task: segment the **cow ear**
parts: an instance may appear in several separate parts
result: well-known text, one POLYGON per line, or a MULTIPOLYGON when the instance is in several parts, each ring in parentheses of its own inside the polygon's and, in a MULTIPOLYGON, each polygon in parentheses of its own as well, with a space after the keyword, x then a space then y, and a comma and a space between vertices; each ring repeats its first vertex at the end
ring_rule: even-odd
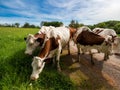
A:
POLYGON ((25 40, 28 38, 24 37, 24 41, 25 40))

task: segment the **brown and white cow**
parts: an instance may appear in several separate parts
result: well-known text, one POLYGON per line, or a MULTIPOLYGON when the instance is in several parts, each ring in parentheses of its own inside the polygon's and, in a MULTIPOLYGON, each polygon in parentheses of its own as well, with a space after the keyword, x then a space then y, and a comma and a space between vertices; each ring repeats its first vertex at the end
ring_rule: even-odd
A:
POLYGON ((47 57, 56 56, 57 66, 58 71, 61 71, 60 64, 59 66, 60 55, 62 48, 63 48, 68 44, 70 39, 75 31, 75 30, 64 27, 58 27, 51 30, 51 31, 46 33, 44 41, 44 45, 43 43, 44 46, 38 56, 35 56, 33 59, 32 65, 33 69, 33 71, 30 78, 32 79, 30 80, 35 80, 39 78, 39 75, 42 71, 45 65, 45 62, 47 57))
POLYGON ((96 49, 104 53, 105 53, 104 60, 108 59, 109 58, 108 54, 109 56, 109 49, 111 45, 110 46, 111 42, 109 40, 109 36, 106 38, 103 37, 92 32, 90 31, 88 27, 82 27, 78 29, 75 35, 74 40, 77 44, 78 51, 78 55, 80 55, 80 49, 81 47, 83 51, 84 49, 84 53, 85 51, 89 51, 89 52, 91 56, 91 63, 94 64, 91 49, 96 49))
POLYGON ((92 30, 94 33, 99 35, 105 38, 107 38, 107 36, 111 36, 111 41, 113 42, 115 37, 117 37, 117 35, 114 29, 101 28, 96 28, 92 30))
POLYGON ((120 37, 116 37, 114 40, 114 42, 112 44, 112 48, 111 51, 112 49, 112 54, 119 55, 120 55, 120 37))
POLYGON ((52 29, 52 28, 56 28, 52 26, 46 27, 48 26, 42 26, 38 33, 37 33, 34 35, 30 34, 26 37, 28 38, 24 38, 26 42, 26 47, 25 54, 32 55, 33 51, 38 47, 42 47, 44 39, 45 39, 45 33, 46 33, 52 29))

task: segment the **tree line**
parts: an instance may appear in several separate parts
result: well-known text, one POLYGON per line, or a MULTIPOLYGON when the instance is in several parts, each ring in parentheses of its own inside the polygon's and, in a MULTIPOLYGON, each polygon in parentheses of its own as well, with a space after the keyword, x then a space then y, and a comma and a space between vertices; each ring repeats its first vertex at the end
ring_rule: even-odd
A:
POLYGON ((87 25, 92 29, 97 27, 104 28, 108 28, 113 29, 117 32, 116 33, 120 34, 120 21, 110 20, 111 21, 107 21, 96 24, 92 25, 87 25))
MULTIPOLYGON (((103 28, 107 28, 114 29, 119 35, 120 33, 120 21, 112 20, 104 22, 102 22, 97 24, 91 25, 85 25, 92 29, 97 28, 95 27, 103 28)), ((54 21, 51 22, 43 21, 40 23, 40 26, 32 25, 34 24, 30 24, 27 22, 23 24, 25 25, 21 26, 23 28, 40 28, 42 26, 53 26, 58 27, 63 25, 63 23, 62 22, 54 21)), ((71 20, 70 24, 68 25, 71 27, 77 28, 82 26, 85 24, 81 23, 80 23, 76 20, 71 20)), ((19 23, 10 24, 4 23, 6 24, 0 24, 0 27, 20 27, 20 23, 19 25, 19 23)))
MULTIPOLYGON (((113 20, 109 20, 109 21, 102 22, 97 24, 91 25, 86 25, 84 26, 88 26, 91 30, 95 28, 99 28, 97 27, 101 28, 105 28, 114 29, 118 35, 119 33, 120 35, 120 21, 113 20)), ((69 25, 71 27, 78 28, 84 25, 85 24, 80 23, 76 22, 78 21, 72 20, 69 25)))
POLYGON ((4 24, 0 24, 0 27, 19 27, 21 25, 18 23, 10 24, 6 23, 4 24))
MULTIPOLYGON (((0 27, 15 27, 19 28, 20 26, 20 23, 16 23, 12 24, 4 23, 6 24, 0 24, 0 27)), ((20 27, 24 28, 40 28, 40 27, 33 24, 29 24, 27 21, 26 24, 25 22, 23 26, 20 27)))

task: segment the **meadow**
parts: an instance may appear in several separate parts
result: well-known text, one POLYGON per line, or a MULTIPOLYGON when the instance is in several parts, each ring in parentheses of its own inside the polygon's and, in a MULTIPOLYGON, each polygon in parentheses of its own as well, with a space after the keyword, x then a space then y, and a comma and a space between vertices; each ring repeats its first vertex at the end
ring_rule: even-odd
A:
POLYGON ((30 82, 30 77, 32 70, 31 64, 32 60, 32 57, 28 56, 27 57, 24 53, 26 46, 24 39, 24 37, 28 35, 29 33, 34 34, 37 32, 38 32, 39 29, 23 28, 14 28, 4 27, 0 27, 0 90, 74 90, 75 88, 74 84, 70 81, 70 78, 66 76, 61 73, 58 73, 57 70, 49 65, 46 66, 43 71, 40 75, 40 76, 39 80, 32 82, 32 85, 30 85, 31 81, 30 82))
MULTIPOLYGON (((81 69, 80 68, 78 73, 78 71, 74 72, 76 71, 73 72, 76 73, 76 77, 73 73, 72 67, 74 68, 74 65, 70 67, 68 71, 68 62, 64 63, 63 64, 63 60, 65 60, 70 61, 67 59, 71 59, 71 57, 69 56, 65 57, 61 57, 61 61, 60 63, 63 69, 64 69, 63 73, 59 73, 56 69, 55 67, 51 67, 51 63, 45 65, 45 67, 40 75, 39 79, 36 81, 30 81, 30 77, 32 70, 31 64, 32 62, 32 57, 25 55, 24 53, 26 46, 26 42, 25 44, 24 37, 25 37, 29 34, 34 34, 39 31, 39 29, 25 28, 0 27, 0 90, 110 90, 111 87, 103 80, 102 82, 101 79, 97 78, 96 79, 96 75, 94 76, 91 75, 91 71, 86 70, 87 68, 83 65, 81 69), (70 78, 67 73, 69 73, 72 72, 71 74, 73 79, 70 78), (85 70, 86 72, 87 74, 85 75, 85 70), (90 74, 89 76, 88 74, 89 72, 90 74), (29 84, 32 83, 32 85, 29 84)), ((38 53, 37 50, 34 54, 35 57, 38 53)))

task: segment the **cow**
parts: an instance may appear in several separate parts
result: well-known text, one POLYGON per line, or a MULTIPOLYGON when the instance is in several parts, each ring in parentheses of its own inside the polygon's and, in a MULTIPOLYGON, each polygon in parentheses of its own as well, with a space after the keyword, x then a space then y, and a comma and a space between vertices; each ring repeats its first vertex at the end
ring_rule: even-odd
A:
MULTIPOLYGON (((86 30, 84 31, 88 30, 89 32, 93 32, 92 31, 89 27, 85 26, 83 26, 77 29, 77 33, 74 34, 73 39, 74 42, 77 43, 76 40, 79 33, 83 30, 86 30), (79 30, 80 29, 82 30, 79 30)), ((84 47, 83 49, 82 46, 78 46, 80 47, 80 53, 83 54, 85 53, 84 47)))
POLYGON ((39 75, 42 71, 45 65, 46 59, 48 57, 54 56, 55 57, 56 55, 57 67, 58 71, 61 71, 61 68, 59 64, 60 56, 60 55, 62 48, 63 48, 68 44, 70 39, 73 35, 75 32, 75 30, 71 28, 61 27, 57 27, 55 28, 50 31, 46 33, 43 45, 44 45, 44 46, 38 55, 39 56, 35 56, 33 59, 32 65, 33 69, 32 73, 30 77, 31 80, 37 80, 39 77, 39 75))
POLYGON ((105 53, 104 60, 106 60, 110 57, 108 56, 109 54, 109 49, 111 46, 111 41, 108 39, 111 37, 108 36, 105 38, 92 32, 88 27, 82 26, 84 27, 79 28, 74 36, 75 36, 74 39, 75 43, 76 42, 78 50, 78 58, 80 62, 80 56, 79 58, 80 54, 80 47, 85 51, 89 51, 89 52, 91 56, 91 64, 95 65, 94 64, 93 59, 93 55, 91 51, 91 49, 96 49, 104 53, 105 53))
POLYGON ((117 35, 115 31, 116 30, 104 28, 96 28, 92 30, 94 33, 99 35, 105 38, 107 38, 109 34, 110 37, 111 35, 111 41, 113 42, 115 37, 117 37, 117 35))
POLYGON ((46 27, 48 26, 42 26, 38 33, 34 34, 36 35, 29 34, 26 39, 25 37, 24 39, 26 42, 26 47, 25 54, 32 55, 35 50, 37 47, 41 47, 42 49, 43 42, 45 38, 45 33, 46 33, 52 29, 52 28, 56 28, 52 26, 46 27))
POLYGON ((120 37, 116 37, 114 40, 114 42, 112 44, 112 50, 111 48, 112 52, 111 53, 116 55, 120 55, 120 37))

